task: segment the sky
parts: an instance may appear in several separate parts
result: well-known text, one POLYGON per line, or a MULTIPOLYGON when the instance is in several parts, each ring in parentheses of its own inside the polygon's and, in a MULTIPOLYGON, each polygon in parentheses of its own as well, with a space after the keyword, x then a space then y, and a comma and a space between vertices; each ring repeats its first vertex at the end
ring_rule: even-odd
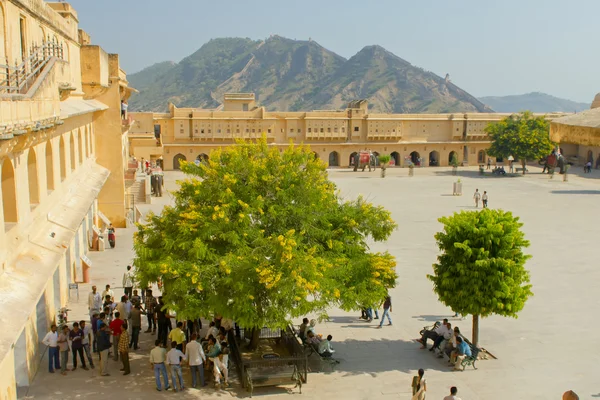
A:
POLYGON ((589 103, 600 90, 600 0, 508 0, 492 1, 470 0, 307 0, 301 1, 279 0, 212 0, 69 0, 79 14, 80 27, 91 35, 93 44, 101 45, 107 52, 120 54, 121 65, 130 74, 155 63, 168 60, 177 62, 191 54, 213 37, 248 37, 254 39, 266 39, 272 34, 300 40, 311 38, 326 48, 348 59, 366 45, 377 44, 415 65, 443 76, 448 72, 453 83, 476 96, 503 96, 537 91, 572 100, 589 103))

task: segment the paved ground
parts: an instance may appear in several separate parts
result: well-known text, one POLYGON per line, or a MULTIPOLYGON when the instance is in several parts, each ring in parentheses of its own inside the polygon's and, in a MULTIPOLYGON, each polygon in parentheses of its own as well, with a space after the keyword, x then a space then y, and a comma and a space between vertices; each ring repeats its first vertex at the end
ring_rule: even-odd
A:
MULTIPOLYGON (((595 208, 600 197, 600 171, 583 175, 580 169, 573 169, 566 183, 557 175, 552 181, 535 167, 527 177, 480 177, 474 168, 460 170, 464 196, 452 196, 452 183, 456 180, 446 168, 425 168, 415 170, 415 177, 407 177, 407 169, 390 169, 387 178, 381 180, 377 172, 354 173, 347 170, 332 170, 331 176, 345 197, 352 198, 360 193, 391 210, 399 228, 387 243, 374 245, 373 250, 388 250, 398 258, 399 283, 392 293, 394 305, 393 326, 377 331, 375 325, 360 321, 357 314, 331 309, 331 321, 318 326, 318 332, 334 335, 334 346, 342 362, 333 373, 309 374, 308 384, 304 386, 302 399, 338 398, 355 399, 410 399, 410 379, 418 368, 425 368, 428 381, 428 399, 442 399, 455 384, 462 399, 558 399, 565 390, 574 389, 582 399, 600 397, 600 385, 597 380, 600 352, 593 341, 599 325, 600 299, 596 291, 600 273, 594 251, 600 220, 595 208), (521 217, 531 246, 527 251, 534 256, 527 265, 531 272, 534 294, 517 320, 495 317, 482 320, 480 334, 482 345, 499 358, 480 362, 478 371, 452 372, 429 352, 421 351, 413 340, 420 328, 453 313, 438 302, 426 277, 437 254, 433 234, 441 228, 436 218, 473 207, 472 192, 476 189, 489 191, 490 206, 510 210, 521 217)), ((43 366, 28 394, 33 399, 53 398, 72 399, 83 397, 94 399, 109 396, 131 399, 161 398, 167 395, 155 392, 147 359, 151 335, 143 333, 142 349, 133 355, 132 376, 121 377, 116 364, 111 362, 112 376, 108 379, 95 376, 93 372, 77 371, 66 377, 49 375, 43 366)), ((131 242, 132 230, 120 230, 116 249, 89 255, 94 263, 92 278, 99 287, 107 283, 119 286, 124 267, 132 257, 131 242)), ((228 392, 209 389, 186 392, 185 398, 219 398, 246 395, 235 388, 228 392)), ((72 317, 83 318, 88 288, 81 288, 81 301, 71 303, 72 317)), ((256 392, 255 397, 286 398, 290 396, 284 388, 256 392)), ((465 333, 471 330, 471 321, 453 320, 465 333)), ((171 189, 181 174, 168 173, 166 182, 171 189)), ((145 209, 159 209, 170 200, 164 197, 145 209)))

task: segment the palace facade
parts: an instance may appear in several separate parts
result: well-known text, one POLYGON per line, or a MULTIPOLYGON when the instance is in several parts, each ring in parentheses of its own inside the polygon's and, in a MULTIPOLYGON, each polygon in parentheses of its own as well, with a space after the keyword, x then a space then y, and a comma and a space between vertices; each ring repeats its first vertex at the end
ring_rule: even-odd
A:
POLYGON ((46 348, 41 341, 57 318, 58 310, 67 304, 70 295, 75 295, 76 284, 83 281, 91 264, 86 255, 106 225, 125 226, 127 211, 125 180, 128 171, 128 131, 132 120, 120 118, 120 103, 131 94, 125 72, 120 68, 118 55, 106 53, 101 47, 92 44, 89 36, 78 28, 78 15, 68 3, 48 3, 41 0, 0 0, 0 259, 0 320, 4 321, 0 334, 0 399, 14 400, 25 391, 40 366, 40 360, 46 348))
MULTIPOLYGON (((475 165, 487 162, 486 149, 491 145, 484 128, 490 123, 496 122, 510 114, 488 113, 417 114, 394 114, 370 113, 367 100, 352 101, 343 111, 322 110, 303 112, 271 112, 256 104, 255 97, 252 93, 225 94, 222 106, 214 110, 179 108, 170 103, 169 113, 132 113, 134 121, 130 134, 131 151, 136 157, 153 160, 162 157, 165 170, 178 169, 181 160, 192 161, 208 157, 212 150, 235 143, 235 139, 255 139, 265 134, 269 143, 280 148, 288 146, 290 142, 309 144, 316 155, 331 167, 348 167, 354 154, 359 151, 369 149, 376 154, 390 154, 395 166, 405 166, 409 162, 423 166, 447 166, 455 155, 463 165, 475 165)), ((560 114, 550 114, 548 118, 554 118, 560 114)))

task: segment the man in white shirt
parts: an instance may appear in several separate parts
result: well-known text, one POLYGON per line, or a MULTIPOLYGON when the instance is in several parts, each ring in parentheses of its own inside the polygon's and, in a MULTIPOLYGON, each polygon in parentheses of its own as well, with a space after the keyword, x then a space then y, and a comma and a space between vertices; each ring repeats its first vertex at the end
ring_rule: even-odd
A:
POLYGON ((191 340, 186 346, 186 350, 185 355, 186 355, 192 376, 192 387, 196 389, 197 383, 197 376, 201 377, 200 378, 201 386, 206 386, 205 382, 204 373, 203 363, 206 359, 202 346, 198 343, 197 338, 197 334, 191 334, 191 340))
POLYGON ((449 396, 444 397, 444 400, 461 400, 460 398, 456 396, 457 394, 457 387, 451 387, 449 396))
POLYGON ((216 325, 214 321, 211 321, 209 325, 209 327, 207 333, 205 337, 205 340, 208 340, 211 335, 216 339, 218 335, 219 331, 216 327, 216 325))
POLYGON ((102 294, 102 299, 106 299, 106 295, 110 295, 110 300, 114 302, 114 293, 110 287, 110 286, 111 285, 107 284, 105 289, 102 294))
POLYGON ((448 323, 448 319, 444 319, 441 325, 437 326, 435 329, 431 330, 425 330, 421 338, 416 341, 420 342, 422 344, 421 349, 426 349, 427 339, 430 339, 435 342, 436 339, 445 332, 445 325, 449 324, 448 323))
POLYGON ((439 328, 438 332, 438 337, 434 340, 434 344, 430 351, 434 351, 435 349, 439 349, 441 344, 444 340, 449 340, 451 339, 453 334, 453 330, 451 325, 452 324, 448 322, 446 325, 442 324, 439 328))
POLYGON ((92 320, 92 316, 96 313, 100 314, 102 307, 102 296, 97 291, 96 285, 92 286, 92 292, 89 294, 88 299, 88 306, 90 318, 90 322, 92 320))
POLYGON ((58 338, 57 326, 54 324, 51 325, 51 331, 47 333, 42 341, 44 345, 48 346, 49 356, 49 372, 52 373, 61 368, 60 363, 59 357, 58 338))
POLYGON ((123 277, 122 284, 124 288, 125 295, 127 295, 129 299, 130 298, 132 297, 132 292, 134 284, 134 275, 132 271, 130 270, 132 269, 131 265, 127 265, 127 270, 124 274, 123 277))
POLYGON ((166 358, 167 362, 170 366, 171 370, 171 375, 173 388, 176 393, 178 390, 177 383, 179 380, 179 390, 185 390, 184 386, 182 374, 181 363, 182 360, 187 360, 186 355, 176 348, 177 346, 177 342, 171 342, 171 350, 167 354, 166 358))
POLYGON ((332 355, 336 351, 332 349, 331 345, 332 335, 328 335, 326 339, 319 344, 318 349, 319 354, 323 357, 328 358, 332 357, 332 355))

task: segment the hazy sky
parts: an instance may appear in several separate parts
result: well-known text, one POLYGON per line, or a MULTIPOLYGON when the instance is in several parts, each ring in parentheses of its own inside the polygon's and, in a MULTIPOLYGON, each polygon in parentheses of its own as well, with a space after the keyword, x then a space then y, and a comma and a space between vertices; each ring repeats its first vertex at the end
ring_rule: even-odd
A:
POLYGON ((452 81, 475 96, 519 94, 534 91, 539 91, 573 100, 591 103, 594 95, 600 91, 600 0, 507 0, 493 1, 471 0, 319 0, 292 1, 288 0, 212 0, 70 0, 79 13, 80 27, 92 35, 92 41, 112 53, 120 53, 122 66, 129 74, 160 61, 179 61, 196 50, 209 39, 220 37, 249 37, 253 39, 263 39, 274 33, 293 39, 311 39, 348 59, 366 45, 378 44, 411 63, 442 76, 449 72, 452 81))

